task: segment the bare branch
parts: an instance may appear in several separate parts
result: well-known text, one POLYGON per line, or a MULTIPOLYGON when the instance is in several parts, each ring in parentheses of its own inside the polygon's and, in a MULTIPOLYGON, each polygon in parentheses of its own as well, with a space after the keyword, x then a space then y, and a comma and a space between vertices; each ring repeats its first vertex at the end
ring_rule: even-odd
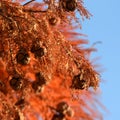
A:
POLYGON ((36 0, 30 0, 30 1, 24 4, 23 6, 25 6, 29 4, 34 1, 36 0))
POLYGON ((23 9, 24 12, 32 12, 36 13, 43 12, 43 13, 48 11, 35 10, 31 9, 23 9))

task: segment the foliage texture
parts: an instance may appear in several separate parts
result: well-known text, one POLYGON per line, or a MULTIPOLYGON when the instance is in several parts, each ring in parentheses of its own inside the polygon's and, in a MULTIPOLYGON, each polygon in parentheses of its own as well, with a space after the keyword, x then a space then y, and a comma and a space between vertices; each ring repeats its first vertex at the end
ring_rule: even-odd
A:
POLYGON ((86 9, 83 5, 83 0, 42 0, 38 2, 34 0, 29 1, 21 0, 0 0, 0 120, 66 120, 90 120, 101 119, 101 115, 95 108, 96 101, 94 89, 95 91, 99 84, 99 75, 91 63, 89 59, 90 52, 95 49, 86 49, 81 46, 87 43, 87 41, 80 38, 83 35, 74 31, 80 27, 79 20, 76 15, 77 11, 79 13, 82 19, 91 17, 91 15, 86 9))

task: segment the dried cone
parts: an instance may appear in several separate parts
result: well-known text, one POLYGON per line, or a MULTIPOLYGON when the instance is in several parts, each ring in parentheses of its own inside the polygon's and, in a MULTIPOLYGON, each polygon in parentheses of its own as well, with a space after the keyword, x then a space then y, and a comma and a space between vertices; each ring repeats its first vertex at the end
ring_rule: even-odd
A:
POLYGON ((57 108, 56 108, 59 113, 67 114, 66 113, 67 110, 68 112, 69 106, 66 102, 60 102, 57 106, 57 108))
POLYGON ((64 10, 70 12, 71 11, 75 11, 76 7, 77 9, 77 4, 76 0, 60 0, 61 5, 64 10))
POLYGON ((87 43, 84 40, 78 39, 81 34, 75 32, 75 27, 72 23, 72 21, 77 21, 74 10, 78 10, 83 17, 89 18, 90 16, 89 12, 84 8, 81 0, 76 1, 72 0, 69 5, 67 0, 62 9, 60 9, 60 3, 66 1, 52 1, 54 0, 46 1, 45 0, 41 3, 33 2, 31 1, 23 5, 22 1, 26 0, 14 0, 20 3, 13 2, 10 0, 0 0, 0 120, 37 120, 41 118, 44 120, 62 120, 66 119, 73 120, 80 119, 91 120, 100 118, 99 112, 87 105, 86 102, 91 102, 91 100, 93 105, 94 97, 94 91, 90 92, 88 88, 90 87, 97 88, 99 83, 99 79, 98 74, 93 67, 89 61, 86 57, 87 53, 89 56, 89 51, 86 49, 79 49, 77 46, 79 43, 80 47, 83 43, 87 43), (85 80, 87 90, 84 90, 83 84, 83 82, 81 86, 80 80, 85 80), (65 106, 60 105, 61 101, 66 101, 65 106), (75 75, 79 75, 79 79, 73 80, 75 75), (83 107, 87 109, 90 112, 83 111, 83 107), (74 117, 72 114, 71 109, 74 111, 74 117), (47 5, 49 9, 44 9, 47 5), (67 105, 66 103, 70 104, 71 108, 67 105), (62 10, 65 6, 66 11, 62 10), (72 5, 71 2, 75 3, 75 5, 72 5), (53 110, 48 106, 52 106, 53 110), (44 90, 41 92, 42 88, 44 90), (78 88, 82 88, 82 90, 78 88))
POLYGON ((57 114, 53 115, 52 120, 66 120, 64 115, 60 113, 61 114, 57 114))
POLYGON ((30 57, 26 50, 23 48, 21 48, 16 55, 16 59, 17 63, 21 64, 22 65, 27 65, 30 61, 30 57))

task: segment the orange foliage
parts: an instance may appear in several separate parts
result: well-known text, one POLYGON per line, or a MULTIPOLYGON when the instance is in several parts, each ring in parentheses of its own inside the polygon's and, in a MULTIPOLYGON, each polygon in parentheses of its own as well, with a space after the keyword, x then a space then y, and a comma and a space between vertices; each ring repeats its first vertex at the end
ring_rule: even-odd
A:
POLYGON ((84 17, 89 18, 91 14, 84 8, 82 0, 44 0, 40 3, 36 2, 32 0, 28 3, 22 4, 26 0, 15 0, 13 3, 12 0, 1 0, 0 3, 0 120, 38 120, 40 117, 44 120, 87 120, 101 119, 100 113, 95 111, 93 107, 87 104, 89 102, 93 104, 96 103, 94 99, 94 92, 90 91, 89 87, 97 88, 99 84, 99 74, 95 70, 86 56, 94 49, 83 49, 81 44, 85 44, 88 42, 79 38, 82 34, 74 32, 77 27, 73 24, 73 20, 74 21, 79 24, 76 15, 77 10, 84 19, 84 17))

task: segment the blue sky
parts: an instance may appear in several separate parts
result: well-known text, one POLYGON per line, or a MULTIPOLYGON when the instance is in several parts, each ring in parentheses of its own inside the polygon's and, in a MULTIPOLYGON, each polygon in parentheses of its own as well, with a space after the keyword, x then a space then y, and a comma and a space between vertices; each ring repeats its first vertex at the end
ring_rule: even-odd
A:
POLYGON ((90 20, 86 20, 83 22, 82 23, 83 28, 82 28, 81 32, 87 34, 91 44, 97 41, 101 41, 103 43, 101 44, 97 44, 96 47, 98 50, 98 52, 92 54, 94 54, 94 56, 97 56, 102 58, 97 62, 103 65, 100 67, 104 68, 104 72, 101 74, 102 76, 103 81, 100 86, 102 91, 102 93, 100 97, 100 101, 104 104, 109 111, 109 113, 104 113, 104 120, 116 120, 120 119, 120 92, 119 94, 120 88, 120 81, 119 77, 120 73, 120 48, 120 0, 83 0, 85 1, 85 5, 88 9, 93 15, 90 20))

